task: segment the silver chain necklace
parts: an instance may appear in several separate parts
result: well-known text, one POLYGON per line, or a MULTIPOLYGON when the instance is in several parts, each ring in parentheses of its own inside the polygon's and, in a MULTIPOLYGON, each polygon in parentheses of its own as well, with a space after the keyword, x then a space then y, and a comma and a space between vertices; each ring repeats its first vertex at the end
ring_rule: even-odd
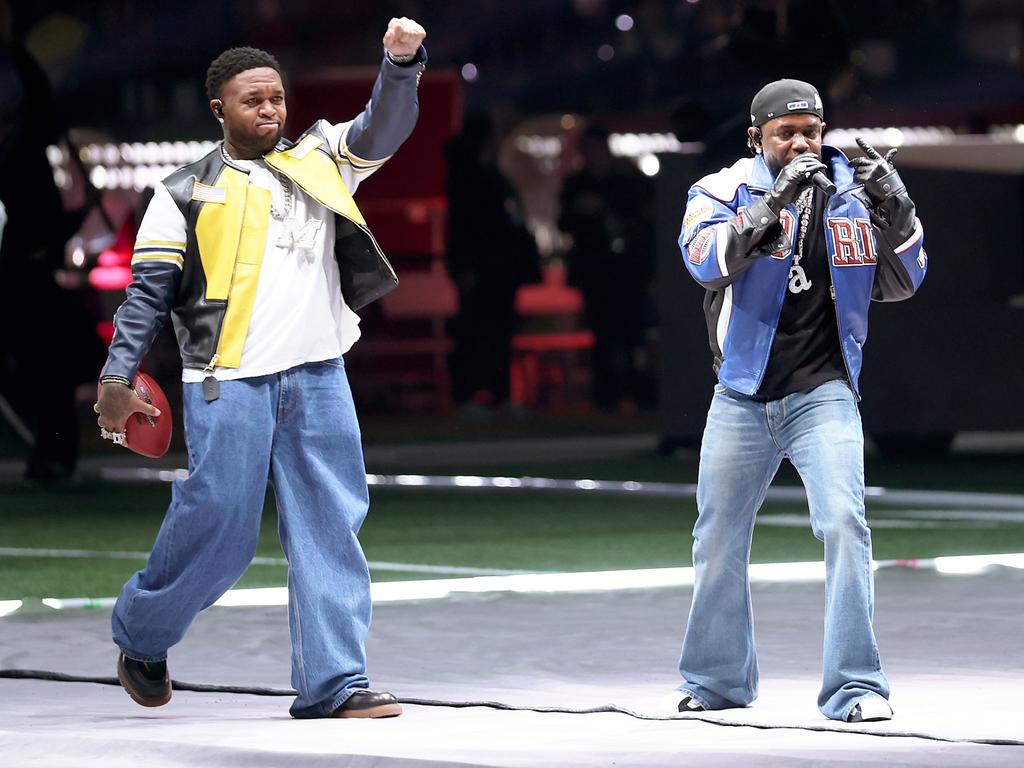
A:
POLYGON ((283 191, 283 207, 279 208, 275 205, 272 198, 271 207, 271 215, 275 218, 282 220, 289 218, 292 213, 294 205, 294 192, 290 180, 283 174, 275 170, 271 169, 281 186, 283 191))
POLYGON ((799 230, 797 247, 795 251, 789 276, 788 291, 795 294, 811 289, 812 285, 800 263, 804 253, 804 244, 810 221, 810 217, 813 209, 813 187, 806 187, 795 202, 799 215, 799 230))
MULTIPOLYGON (((271 214, 273 218, 280 220, 285 220, 291 216, 294 206, 295 195, 289 179, 283 174, 267 166, 268 170, 273 174, 282 188, 283 200, 283 206, 278 206, 275 202, 272 194, 271 207, 271 214)), ((223 159, 230 164, 233 160, 227 152, 222 141, 220 149, 223 159)))
MULTIPOLYGON (((272 192, 270 211, 272 218, 280 222, 280 232, 276 242, 276 246, 299 252, 308 263, 313 263, 316 259, 315 247, 318 235, 322 228, 323 220, 310 217, 299 223, 292 215, 295 207, 296 193, 289 178, 284 174, 266 165, 267 170, 271 172, 281 186, 283 198, 283 205, 276 205, 272 192)), ((224 160, 230 164, 231 160, 222 142, 221 151, 224 160)))

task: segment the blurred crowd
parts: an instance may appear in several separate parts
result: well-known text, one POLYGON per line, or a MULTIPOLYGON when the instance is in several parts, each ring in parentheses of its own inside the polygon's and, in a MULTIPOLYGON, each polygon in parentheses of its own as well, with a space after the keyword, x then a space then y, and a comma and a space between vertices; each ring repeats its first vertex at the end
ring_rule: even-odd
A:
POLYGON ((549 269, 558 268, 583 299, 578 325, 594 334, 587 355, 590 401, 596 409, 628 411, 655 405, 649 338, 658 322, 650 295, 654 271, 653 187, 633 161, 610 153, 609 129, 625 115, 638 125, 673 131, 682 142, 702 142, 708 157, 735 156, 745 115, 737 111, 759 84, 784 75, 812 77, 828 98, 832 125, 900 109, 899 114, 939 115, 976 130, 1021 107, 1023 9, 1019 3, 987 0, 832 3, 819 0, 548 0, 423 2, 404 0, 380 4, 341 4, 310 0, 183 0, 170 6, 110 0, 87 4, 43 0, 12 15, 10 3, 0 1, 0 197, 8 216, 0 257, 4 272, 0 396, 6 418, 33 446, 27 474, 43 479, 72 473, 78 446, 74 391, 94 378, 104 348, 93 330, 103 314, 89 289, 70 291, 54 277, 64 267, 68 242, 87 213, 103 201, 87 183, 74 199, 56 187, 46 153, 48 145, 73 146, 76 130, 123 141, 209 139, 213 130, 199 84, 210 58, 229 45, 246 44, 271 50, 287 71, 309 73, 376 62, 381 50, 366 30, 379 28, 382 16, 410 16, 426 22, 431 68, 460 73, 466 117, 445 148, 447 214, 445 267, 459 297, 459 309, 448 325, 453 402, 465 409, 516 409, 509 385, 513 338, 523 330, 515 299, 520 288, 544 282, 549 269), (562 115, 561 156, 551 172, 545 211, 531 203, 505 159, 516 125, 562 115))

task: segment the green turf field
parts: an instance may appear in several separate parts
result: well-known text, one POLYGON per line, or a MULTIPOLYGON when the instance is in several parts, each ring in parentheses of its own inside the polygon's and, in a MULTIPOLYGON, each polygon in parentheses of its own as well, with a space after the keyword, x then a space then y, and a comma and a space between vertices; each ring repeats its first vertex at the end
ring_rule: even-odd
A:
MULTIPOLYGON (((576 571, 690 565, 690 533, 696 514, 693 500, 514 491, 503 493, 460 490, 377 488, 372 491, 372 509, 361 536, 369 561, 512 570, 576 571)), ((86 550, 126 553, 149 551, 171 492, 165 483, 135 484, 105 483, 95 480, 64 489, 0 488, 0 548, 86 550)), ((1020 514, 994 519, 914 520, 900 510, 869 502, 869 519, 874 521, 875 559, 920 558, 954 554, 1024 552, 1024 526, 1020 514)), ((144 562, 131 556, 75 558, 0 555, 0 600, 30 597, 103 597, 116 595, 123 581, 144 562)), ((963 456, 925 462, 868 461, 868 484, 894 487, 1024 493, 1019 456, 963 456)), ((481 474, 692 482, 697 478, 694 460, 654 457, 475 468, 481 474)), ((798 517, 807 513, 804 504, 770 503, 762 511, 764 523, 790 523, 759 525, 754 535, 753 562, 778 562, 821 559, 821 546, 798 517)), ((282 558, 276 534, 276 510, 271 495, 266 504, 258 557, 282 558)), ((286 583, 284 565, 253 565, 243 577, 241 586, 277 586, 286 583)), ((375 580, 445 577, 445 573, 424 574, 374 569, 375 580)), ((786 467, 775 485, 797 485, 794 474, 786 467)), ((430 468, 429 474, 466 473, 463 468, 430 468)), ((371 471, 395 471, 371 466, 371 471)))

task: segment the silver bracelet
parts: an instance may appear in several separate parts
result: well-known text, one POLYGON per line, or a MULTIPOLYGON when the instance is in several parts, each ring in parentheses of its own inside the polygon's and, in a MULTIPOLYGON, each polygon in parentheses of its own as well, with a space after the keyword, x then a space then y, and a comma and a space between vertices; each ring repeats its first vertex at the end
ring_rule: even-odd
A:
POLYGON ((387 51, 387 55, 391 62, 398 65, 410 63, 416 58, 418 52, 414 52, 410 54, 397 55, 393 54, 389 51, 387 51))
POLYGON ((100 430, 101 438, 111 440, 116 445, 125 445, 125 432, 113 432, 101 427, 100 430))

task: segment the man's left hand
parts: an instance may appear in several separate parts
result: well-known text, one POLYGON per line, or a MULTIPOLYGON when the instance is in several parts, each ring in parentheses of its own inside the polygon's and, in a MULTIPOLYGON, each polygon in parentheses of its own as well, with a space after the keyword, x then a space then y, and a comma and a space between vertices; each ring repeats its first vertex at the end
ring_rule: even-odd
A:
POLYGON ((896 148, 890 149, 884 157, 869 144, 857 136, 856 143, 865 152, 865 157, 850 159, 850 165, 854 170, 854 178, 856 182, 863 184, 865 192, 873 203, 877 205, 894 196, 905 192, 905 186, 891 162, 896 153, 896 148))
POLYGON ((418 50, 426 35, 424 28, 414 20, 404 17, 391 19, 383 39, 384 48, 394 57, 404 57, 414 55, 418 50))

